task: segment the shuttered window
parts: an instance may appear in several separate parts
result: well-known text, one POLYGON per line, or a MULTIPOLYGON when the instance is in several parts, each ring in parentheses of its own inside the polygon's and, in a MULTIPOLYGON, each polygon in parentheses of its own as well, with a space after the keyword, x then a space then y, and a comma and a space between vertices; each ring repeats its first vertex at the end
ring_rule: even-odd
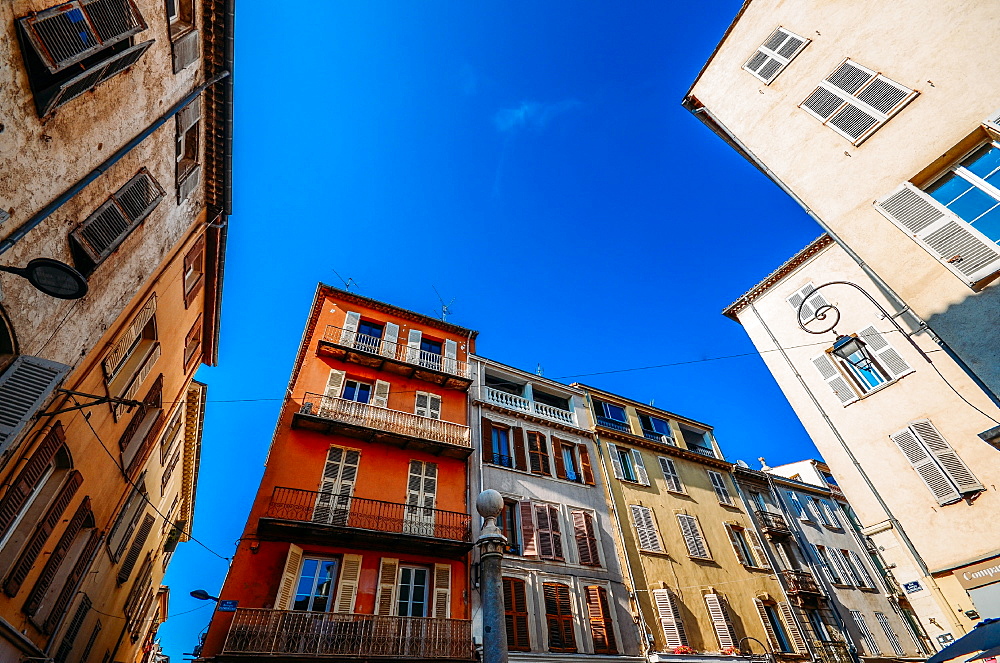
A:
POLYGON ((755 598, 754 601, 763 627, 772 650, 789 653, 794 651, 782 624, 776 604, 772 603, 764 603, 762 600, 755 598))
POLYGON ((333 611, 337 613, 348 614, 354 612, 354 604, 358 588, 363 556, 354 554, 344 554, 342 558, 340 575, 333 607, 333 611))
POLYGON ((704 595, 704 597, 717 639, 720 649, 730 648, 735 646, 736 640, 725 599, 718 594, 710 593, 704 595))
POLYGON ((858 587, 870 589, 875 587, 873 580, 860 556, 855 552, 851 550, 844 550, 843 552, 851 568, 858 587))
POLYGON ((63 448, 65 440, 62 425, 57 422, 43 439, 6 491, 0 501, 0 542, 5 542, 25 512, 52 474, 57 453, 63 448))
POLYGON ((896 656, 904 656, 905 652, 898 638, 892 628, 885 614, 880 612, 875 612, 876 619, 877 619, 896 656))
POLYGON ((843 580, 839 571, 834 565, 824 546, 818 546, 814 544, 810 544, 817 560, 824 574, 831 583, 836 584, 842 584, 843 580))
POLYGON ((22 609, 27 615, 35 615, 38 611, 47 595, 57 578, 61 567, 69 554, 78 536, 88 527, 94 527, 89 498, 85 498, 76 509, 55 546, 48 554, 41 572, 35 581, 22 609))
POLYGON ((433 571, 433 595, 432 612, 430 616, 440 619, 446 619, 451 617, 451 564, 434 564, 433 571))
POLYGON ((881 652, 877 642, 868 627, 863 614, 859 611, 851 610, 851 614, 857 626, 869 655, 880 655, 881 652))
MULTIPOLYGON (((31 419, 39 410, 70 368, 60 363, 25 355, 16 358, 0 376, 0 453, 4 452, 15 440, 31 419)), ((2 536, 4 515, 0 508, 0 536, 2 536)))
POLYGON ((664 552, 661 541, 652 512, 648 507, 637 505, 630 505, 630 509, 637 536, 639 549, 654 552, 664 552))
POLYGON ((591 585, 584 588, 586 598, 590 628, 595 654, 601 654, 610 655, 618 653, 613 623, 608 600, 607 591, 604 587, 591 585))
POLYGON ((198 96, 176 114, 176 183, 178 204, 183 203, 195 190, 200 181, 200 147, 201 97, 198 96))
POLYGON ((437 420, 441 419, 441 397, 437 395, 418 391, 415 397, 415 414, 437 420))
POLYGON ((535 522, 537 528, 538 548, 538 554, 542 559, 564 559, 560 522, 559 508, 554 505, 534 504, 535 522))
POLYGON ((154 524, 154 518, 151 514, 147 514, 139 527, 130 547, 122 562, 117 575, 117 582, 119 585, 125 583, 128 579, 145 545, 154 524))
POLYGON ((766 84, 770 84, 793 59, 809 44, 810 40, 795 34, 779 25, 743 66, 742 68, 766 84))
POLYGON ((903 183, 888 195, 874 202, 877 210, 886 217, 970 287, 1000 270, 1000 225, 996 222, 1000 215, 1000 179, 993 165, 1000 150, 1000 143, 990 143, 975 151, 924 190, 920 190, 909 182, 903 183))
POLYGON ((278 590, 274 602, 274 609, 279 610, 290 610, 294 601, 298 579, 303 557, 302 549, 294 544, 289 544, 289 548, 282 573, 278 585, 278 590))
POLYGON ((503 590, 505 613, 505 623, 508 649, 514 651, 531 651, 526 588, 525 581, 519 578, 503 577, 503 590))
POLYGON ((438 472, 438 464, 422 461, 410 460, 407 488, 407 503, 403 525, 403 533, 427 537, 434 537, 436 530, 436 517, 435 506, 438 472))
POLYGON ((184 260, 184 296, 185 308, 189 307, 199 292, 203 289, 204 283, 205 247, 205 237, 203 234, 187 253, 184 260))
POLYGON ((808 653, 806 642, 798 626, 791 607, 788 603, 778 603, 777 606, 791 643, 794 652, 798 654, 804 654, 808 653))
POLYGON ((728 506, 734 506, 734 502, 724 478, 722 474, 708 469, 707 472, 719 502, 728 506))
POLYGON ((688 645, 688 641, 676 598, 670 590, 664 589, 653 589, 651 593, 657 610, 666 646, 669 649, 688 645))
POLYGON ((360 459, 360 450, 331 446, 328 451, 319 486, 316 504, 314 508, 312 520, 316 522, 347 526, 350 512, 350 500, 356 480, 360 459))
POLYGON ((658 461, 666 483, 667 489, 673 492, 681 493, 685 492, 675 465, 671 459, 660 456, 658 461))
POLYGON ((188 333, 185 338, 184 353, 184 370, 189 372, 201 357, 201 353, 203 338, 203 315, 199 315, 196 321, 188 333))
POLYGON ((538 554, 538 538, 536 535, 536 529, 534 521, 534 509, 531 501, 524 501, 519 503, 519 513, 523 546, 522 554, 525 556, 534 556, 538 554))
POLYGON ((533 473, 547 476, 551 476, 550 462, 546 438, 543 434, 536 432, 528 432, 528 447, 530 470, 533 473))
POLYGON ((830 353, 824 353, 811 360, 823 379, 837 397, 841 404, 846 405, 858 399, 856 391, 850 385, 847 380, 840 372, 832 359, 830 353))
POLYGON ((548 651, 557 652, 577 652, 577 647, 575 638, 570 590, 568 586, 558 583, 543 583, 543 594, 546 612, 546 619, 549 643, 548 651))
POLYGON ((765 552, 756 532, 746 529, 741 526, 730 523, 724 523, 725 527, 737 558, 740 563, 746 566, 758 568, 770 568, 765 552))
POLYGON ((812 282, 811 282, 801 288, 786 300, 790 305, 799 315, 802 323, 808 322, 813 319, 820 310, 829 304, 821 293, 815 292, 815 288, 812 282))
POLYGON ((677 518, 688 552, 689 556, 702 559, 711 559, 712 557, 696 517, 685 514, 678 514, 677 518))
POLYGON ((968 467, 929 420, 919 420, 911 423, 904 429, 890 436, 941 506, 960 500, 963 495, 980 491, 984 488, 968 467))
POLYGON ((599 567, 601 564, 593 517, 591 513, 585 511, 573 510, 571 514, 574 530, 574 535, 580 564, 599 567))
POLYGON ((905 87, 878 73, 851 60, 847 59, 816 88, 799 106, 855 145, 859 144, 886 122, 916 96, 917 92, 905 87))
POLYGON ((76 248, 77 266, 84 273, 89 275, 99 265, 147 218, 165 196, 165 192, 148 170, 143 168, 69 234, 76 248))
POLYGON ((125 551, 133 531, 142 515, 142 510, 146 503, 145 476, 140 476, 136 481, 133 488, 107 536, 107 544, 109 552, 113 561, 118 562, 125 551))
MULTIPOLYGON (((67 627, 54 659, 54 663, 65 663, 73 649, 74 643, 92 607, 92 603, 90 599, 86 594, 82 594, 80 601, 75 612, 67 627)), ((87 659, 80 659, 84 661, 87 659)))
POLYGON ((595 485, 595 480, 588 445, 584 443, 577 444, 579 455, 583 482, 588 485, 595 485))

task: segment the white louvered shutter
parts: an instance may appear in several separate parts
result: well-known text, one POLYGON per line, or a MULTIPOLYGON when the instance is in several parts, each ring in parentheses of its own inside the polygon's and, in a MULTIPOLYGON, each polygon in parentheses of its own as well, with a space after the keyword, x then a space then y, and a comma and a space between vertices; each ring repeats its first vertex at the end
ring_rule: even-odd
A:
POLYGON ((387 408, 390 388, 390 383, 386 381, 378 380, 375 383, 371 400, 371 405, 376 407, 387 408))
POLYGON ((911 367, 889 343, 885 338, 885 334, 881 333, 873 326, 869 326, 859 332, 858 336, 863 340, 875 358, 889 373, 892 378, 897 378, 912 371, 911 367))
POLYGON ((294 603, 296 588, 303 555, 301 547, 290 543, 277 594, 274 604, 275 610, 291 610, 294 603))
POLYGON ((397 348, 398 344, 399 325, 391 322, 386 322, 383 331, 383 337, 381 345, 381 355, 388 357, 393 357, 398 358, 397 348))
POLYGON ((14 441, 69 370, 67 365, 25 355, 16 358, 0 377, 0 453, 14 441))
POLYGON ((853 571, 841 550, 834 548, 827 548, 830 556, 838 570, 838 574, 841 578, 844 585, 856 585, 853 571))
POLYGON ((823 379, 832 390, 841 403, 845 405, 854 401, 858 398, 857 394, 849 385, 828 355, 824 353, 812 359, 812 362, 819 372, 823 379))
POLYGON ((940 505, 950 504, 962 498, 957 486, 949 478, 931 455, 911 428, 908 427, 890 436, 906 457, 914 469, 930 490, 940 505))
POLYGON ((905 651, 902 646, 898 638, 892 629, 886 615, 880 612, 875 612, 875 616, 895 653, 897 657, 901 657, 905 655, 905 651))
POLYGON ((362 555, 352 554, 343 554, 336 596, 333 607, 333 612, 345 614, 353 613, 359 581, 362 562, 362 555))
POLYGON ((821 500, 821 507, 826 515, 826 519, 832 527, 843 528, 834 505, 828 500, 821 500))
POLYGON ((793 491, 786 491, 786 494, 795 511, 796 517, 801 520, 809 520, 798 497, 793 491))
POLYGON ((746 528, 745 533, 750 542, 752 548, 757 561, 755 565, 758 568, 768 569, 771 568, 764 546, 757 532, 746 528))
POLYGON ((770 84, 778 75, 810 41, 791 32, 779 26, 757 50, 744 65, 743 69, 749 72, 766 84, 770 84))
POLYGON ((719 502, 731 506, 734 504, 732 497, 729 492, 723 476, 719 473, 711 470, 708 470, 707 472, 716 494, 719 502))
POLYGON ((800 312, 800 318, 803 323, 810 321, 816 314, 820 308, 829 305, 822 293, 816 292, 814 284, 810 282, 795 293, 786 300, 797 313, 800 312))
POLYGON ((350 500, 356 480, 360 456, 360 451, 335 446, 331 446, 328 452, 319 488, 319 492, 313 514, 313 522, 346 525, 350 509, 350 500))
POLYGON ((451 565, 436 563, 434 567, 433 575, 434 579, 433 608, 433 618, 448 619, 451 615, 451 565))
POLYGON ((360 319, 360 313, 350 311, 346 313, 343 329, 342 327, 340 338, 340 344, 350 347, 354 346, 357 331, 360 319))
POLYGON ((636 531, 640 549, 655 552, 664 552, 651 510, 647 507, 636 505, 630 505, 630 510, 636 531))
POLYGON ((1000 270, 1000 247, 937 201, 907 181, 887 196, 874 202, 876 209, 930 253, 967 284, 971 285, 1000 270))
POLYGON ((834 578, 833 571, 830 567, 826 559, 818 547, 814 544, 809 544, 812 550, 814 556, 824 575, 830 583, 840 582, 834 578))
POLYGON ((637 480, 639 484, 646 486, 650 485, 647 471, 640 451, 636 449, 632 449, 631 452, 633 457, 637 480))
POLYGON ((617 446, 609 442, 607 446, 615 478, 620 479, 624 479, 624 475, 620 457, 619 455, 617 446))
POLYGON ((945 440, 929 420, 921 420, 910 423, 910 427, 931 453, 957 487, 960 493, 974 492, 985 489, 983 484, 977 480, 969 468, 945 440))
POLYGON ((687 646, 688 642, 682 620, 673 595, 668 589, 656 589, 651 591, 652 596, 657 609, 663 634, 668 648, 673 648, 681 646, 687 646))
POLYGON ((416 414, 437 420, 441 419, 441 406, 442 400, 440 396, 422 392, 417 392, 417 403, 416 414), (423 401, 420 400, 423 396, 423 401))
POLYGON ((860 587, 869 588, 875 588, 872 577, 859 554, 854 551, 848 550, 849 561, 856 572, 855 575, 858 578, 860 587))
POLYGON ((858 144, 877 129, 914 97, 917 93, 870 69, 848 59, 823 81, 799 106, 854 144, 858 144))
POLYGON ((710 559, 711 555, 707 546, 696 517, 684 514, 678 514, 677 517, 684 540, 690 556, 699 558, 710 559))
POLYGON ((668 490, 675 492, 683 492, 683 488, 675 465, 672 460, 664 457, 658 457, 658 459, 668 490))
POLYGON ((718 641, 720 649, 725 649, 735 646, 735 639, 729 615, 723 599, 717 594, 711 593, 704 595, 705 600, 708 610, 718 641))
POLYGON ((443 356, 444 354, 443 370, 448 373, 453 374, 457 374, 457 341, 446 339, 443 344, 443 356))
POLYGON ((383 557, 380 561, 380 567, 378 581, 378 587, 376 599, 375 614, 380 615, 394 615, 397 610, 397 598, 398 584, 397 580, 399 564, 398 558, 387 558, 383 557))
POLYGON ((795 653, 802 654, 808 653, 806 642, 799 628, 792 611, 788 603, 779 603, 778 607, 787 632, 790 638, 795 653))
POLYGON ((334 406, 333 399, 341 397, 343 387, 347 374, 343 371, 331 369, 324 391, 324 397, 321 405, 319 414, 325 417, 334 406))
POLYGON ((415 414, 419 416, 427 417, 429 412, 429 393, 417 391, 415 398, 415 414))
POLYGON ((863 615, 860 611, 852 610, 851 613, 862 636, 866 648, 869 655, 877 656, 881 654, 880 649, 877 642, 874 638, 867 625, 863 615))
POLYGON ((411 329, 408 334, 407 349, 407 355, 406 362, 413 364, 418 364, 420 359, 420 351, 422 335, 422 331, 415 329, 411 329))
POLYGON ((753 560, 748 559, 739 541, 738 534, 734 528, 730 523, 723 523, 737 558, 740 564, 748 566, 754 566, 753 560))
POLYGON ((755 597, 754 602, 766 634, 771 651, 780 651, 780 644, 776 636, 774 629, 768 616, 763 601, 755 597))

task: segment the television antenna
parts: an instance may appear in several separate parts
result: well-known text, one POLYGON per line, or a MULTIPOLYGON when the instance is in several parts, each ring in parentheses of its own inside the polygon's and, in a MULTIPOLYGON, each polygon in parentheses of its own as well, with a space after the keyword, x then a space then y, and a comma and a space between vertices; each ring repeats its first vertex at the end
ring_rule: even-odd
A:
POLYGON ((341 281, 344 285, 344 288, 346 291, 350 291, 350 287, 353 285, 360 288, 360 284, 350 277, 346 280, 334 269, 330 268, 334 273, 341 281))
POLYGON ((451 312, 451 306, 454 302, 456 298, 452 298, 452 300, 446 304, 443 299, 439 292, 437 291, 436 287, 432 285, 432 287, 438 298, 441 305, 440 310, 441 317, 442 321, 447 321, 447 317, 451 312))

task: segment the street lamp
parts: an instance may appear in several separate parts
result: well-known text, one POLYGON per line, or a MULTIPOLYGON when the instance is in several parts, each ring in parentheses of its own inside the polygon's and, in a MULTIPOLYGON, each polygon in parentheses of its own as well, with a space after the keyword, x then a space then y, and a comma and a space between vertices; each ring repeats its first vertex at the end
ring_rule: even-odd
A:
POLYGON ((866 350, 866 343, 856 336, 838 335, 833 345, 832 353, 838 357, 850 363, 859 369, 866 370, 870 369, 871 365, 871 358, 866 350), (856 360, 853 358, 856 354, 860 358, 856 360))
POLYGON ((190 596, 196 599, 203 600, 208 600, 219 601, 218 597, 211 596, 207 591, 201 589, 190 591, 190 596))
POLYGON ((37 258, 32 260, 23 268, 0 266, 0 272, 10 273, 26 279, 37 289, 47 295, 61 299, 79 299, 87 294, 89 287, 85 277, 72 267, 60 261, 48 258, 37 258))

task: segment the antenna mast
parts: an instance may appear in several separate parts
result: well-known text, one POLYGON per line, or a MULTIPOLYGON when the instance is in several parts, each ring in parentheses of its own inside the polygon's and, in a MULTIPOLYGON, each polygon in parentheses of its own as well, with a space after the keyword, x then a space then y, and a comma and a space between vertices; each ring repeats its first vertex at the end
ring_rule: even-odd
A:
POLYGON ((341 281, 344 285, 344 289, 349 292, 351 285, 353 285, 360 288, 360 284, 350 277, 346 280, 334 269, 331 268, 334 273, 341 281))
POLYGON ((452 298, 452 300, 446 304, 443 299, 439 292, 437 291, 436 287, 432 285, 432 287, 438 298, 440 303, 440 313, 442 321, 447 321, 447 317, 451 312, 451 306, 454 302, 456 298, 452 298))

